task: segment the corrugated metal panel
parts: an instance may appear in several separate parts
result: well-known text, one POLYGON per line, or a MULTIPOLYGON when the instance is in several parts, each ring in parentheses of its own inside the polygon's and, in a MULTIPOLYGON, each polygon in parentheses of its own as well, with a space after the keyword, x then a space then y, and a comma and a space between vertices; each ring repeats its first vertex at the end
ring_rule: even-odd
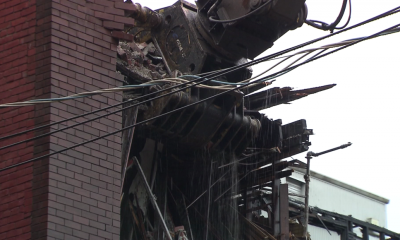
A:
POLYGON ((290 185, 288 185, 289 191, 289 193, 299 194, 299 196, 302 192, 302 186, 300 182, 295 180, 289 179, 287 179, 287 183, 290 185))
POLYGON ((329 234, 325 228, 316 227, 316 226, 309 225, 308 230, 309 233, 312 240, 340 240, 340 236, 337 232, 331 231, 330 231, 332 235, 329 234))
MULTIPOLYGON (((289 194, 291 193, 299 195, 304 195, 304 190, 303 192, 304 185, 305 184, 301 182, 291 178, 287 178, 286 181, 286 182, 288 185, 289 194)), ((304 198, 292 196, 290 196, 290 198, 295 199, 299 201, 304 201, 304 198)))

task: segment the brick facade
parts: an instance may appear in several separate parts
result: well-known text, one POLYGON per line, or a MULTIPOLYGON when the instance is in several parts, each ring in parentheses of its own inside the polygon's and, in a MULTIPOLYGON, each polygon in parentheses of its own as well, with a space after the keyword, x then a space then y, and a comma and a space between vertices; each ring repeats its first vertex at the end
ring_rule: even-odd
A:
MULTIPOLYGON (((35 47, 36 5, 35 1, 1 1, 0 6, 0 80, 1 85, 0 92, 0 101, 1 103, 27 100, 35 96, 35 64, 31 61, 35 56, 35 47)), ((31 227, 32 221, 31 217, 33 190, 33 164, 29 163, 0 173, 0 239, 31 239, 31 227)), ((34 119, 35 111, 35 106, 0 109, 0 137, 2 137, 34 127, 35 123, 34 119)), ((0 151, 0 169, 32 158, 34 153, 34 142, 30 142, 5 149, 0 151)), ((7 139, 0 142, 0 146, 8 145, 14 142, 33 137, 33 133, 29 133, 11 139, 7 139)))
MULTIPOLYGON (((122 85, 123 77, 115 72, 117 38, 130 38, 120 30, 133 23, 133 19, 125 17, 126 11, 132 7, 127 3, 102 0, 65 0, 7 1, 1 0, 0 5, 0 89, 0 103, 20 101, 37 98, 59 97, 81 92, 113 87, 122 85)), ((0 172, 0 239, 119 239, 120 211, 119 202, 120 198, 121 144, 120 135, 114 135, 80 147, 5 171, 0 172)), ((42 125, 62 120, 121 102, 123 97, 120 92, 55 103, 24 107, 0 109, 0 137, 42 125)), ((50 153, 116 130, 121 128, 121 113, 117 113, 92 122, 30 142, 0 151, 0 169, 39 156, 50 153)), ((99 115, 95 114, 13 138, 0 141, 0 147, 73 124, 99 115)), ((113 108, 99 114, 119 109, 113 108)))

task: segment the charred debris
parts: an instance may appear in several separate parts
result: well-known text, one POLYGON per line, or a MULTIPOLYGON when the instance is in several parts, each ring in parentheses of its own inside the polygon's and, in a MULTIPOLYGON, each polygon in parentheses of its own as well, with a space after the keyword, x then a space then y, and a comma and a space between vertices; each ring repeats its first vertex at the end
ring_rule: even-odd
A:
MULTIPOLYGON (((118 47, 117 70, 125 76, 126 84, 153 83, 151 87, 123 93, 125 100, 147 95, 151 101, 123 112, 123 125, 128 126, 147 119, 155 119, 123 133, 123 143, 121 205, 121 239, 180 239, 301 239, 302 235, 301 204, 289 202, 287 185, 280 183, 280 178, 292 175, 290 166, 305 167, 297 160, 287 161, 283 159, 308 150, 312 133, 303 119, 284 125, 280 119, 274 121, 258 111, 290 102, 333 87, 332 85, 294 91, 289 87, 266 87, 270 82, 219 94, 223 91, 236 86, 252 76, 251 69, 246 67, 227 74, 208 75, 210 81, 195 86, 193 81, 207 73, 216 73, 220 70, 239 66, 271 47, 280 36, 301 26, 307 15, 304 0, 290 0, 280 0, 268 5, 268 1, 215 0, 198 0, 196 5, 180 1, 171 6, 154 11, 134 3, 131 14, 136 26, 125 31, 135 39, 130 42, 121 41, 118 47), (226 19, 240 18, 232 23, 226 19)), ((310 214, 310 222, 320 223, 310 214)))

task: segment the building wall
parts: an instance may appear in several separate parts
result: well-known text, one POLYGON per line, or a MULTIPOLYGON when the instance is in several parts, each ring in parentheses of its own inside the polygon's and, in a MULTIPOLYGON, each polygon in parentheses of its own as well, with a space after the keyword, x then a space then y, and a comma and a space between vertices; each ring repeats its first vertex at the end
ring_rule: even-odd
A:
MULTIPOLYGON (((122 85, 123 77, 115 72, 117 38, 129 38, 121 30, 134 23, 131 18, 124 17, 127 10, 132 10, 132 4, 103 0, 89 0, 85 1, 71 0, 16 0, 10 1, 0 0, 0 81, 2 86, 0 90, 0 103, 20 101, 37 98, 59 97, 81 92, 113 87, 122 85)), ((121 140, 120 133, 98 141, 4 171, 0 173, 0 239, 119 239, 120 211, 119 205, 120 193, 120 172, 121 140)), ((123 99, 121 93, 112 93, 56 103, 24 107, 0 109, 0 137, 42 125, 62 120, 118 103, 123 99)), ((63 149, 121 128, 121 113, 116 113, 98 120, 27 143, 0 151, 0 169, 8 166, 63 149)), ((100 113, 43 129, 0 142, 3 146, 70 125, 118 109, 117 107, 100 113)))
POLYGON ((330 231, 330 235, 328 232, 325 228, 316 227, 316 226, 309 225, 308 227, 308 231, 312 240, 340 240, 341 238, 341 237, 338 233, 334 231, 330 231))
MULTIPOLYGON (((379 221, 379 225, 382 227, 386 227, 386 203, 377 200, 372 198, 328 182, 311 176, 310 187, 310 197, 309 202, 310 206, 318 207, 325 210, 334 212, 345 215, 351 215, 356 218, 366 222, 369 218, 373 218, 379 221)), ((294 172, 292 176, 295 179, 304 183, 303 173, 298 172, 294 172)), ((304 185, 303 187, 303 195, 304 193, 304 185)))
MULTIPOLYGON (((330 182, 328 177, 311 172, 310 183, 310 196, 309 203, 311 207, 317 207, 329 211, 345 215, 352 215, 353 217, 363 221, 368 221, 369 217, 379 221, 379 226, 386 227, 386 205, 388 200, 383 198, 356 188, 352 186, 345 184, 333 179, 330 182)), ((285 180, 289 185, 289 192, 305 195, 305 187, 304 172, 299 171, 295 171, 292 175, 285 180)), ((340 235, 336 232, 330 230, 331 234, 324 228, 314 226, 310 225, 308 230, 312 239, 340 240, 340 235)), ((352 230, 358 237, 362 237, 362 230, 356 227, 352 230)), ((291 199, 304 202, 304 198, 298 197, 290 196, 291 199)), ((370 235, 369 239, 379 239, 379 237, 370 235)))
MULTIPOLYGON (((26 100, 35 96, 35 65, 32 61, 35 57, 36 52, 35 45, 35 28, 37 20, 36 9, 36 1, 5 1, 1 0, 0 6, 0 103, 20 101, 26 100)), ((33 164, 29 163, 0 173, 0 239, 30 239, 32 221, 31 216, 33 197, 33 185, 34 173, 33 164)), ((0 109, 0 137, 2 137, 34 127, 35 106, 11 108, 0 109)), ((0 169, 30 159, 34 156, 34 142, 30 142, 1 150, 0 151, 0 169)), ((15 138, 0 141, 0 146, 4 146, 33 136, 32 132, 15 138)))

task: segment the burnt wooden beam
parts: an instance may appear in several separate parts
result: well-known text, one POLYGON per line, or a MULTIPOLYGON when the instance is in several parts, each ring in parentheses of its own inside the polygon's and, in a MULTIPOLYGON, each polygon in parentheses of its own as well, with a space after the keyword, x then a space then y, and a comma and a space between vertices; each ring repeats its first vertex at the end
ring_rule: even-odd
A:
POLYGON ((282 104, 288 103, 307 96, 313 94, 317 93, 321 91, 327 90, 337 85, 335 84, 328 85, 322 86, 306 89, 292 91, 292 88, 288 87, 281 88, 277 87, 272 88, 253 94, 245 96, 244 102, 247 109, 252 110, 260 110, 268 108, 282 104))

